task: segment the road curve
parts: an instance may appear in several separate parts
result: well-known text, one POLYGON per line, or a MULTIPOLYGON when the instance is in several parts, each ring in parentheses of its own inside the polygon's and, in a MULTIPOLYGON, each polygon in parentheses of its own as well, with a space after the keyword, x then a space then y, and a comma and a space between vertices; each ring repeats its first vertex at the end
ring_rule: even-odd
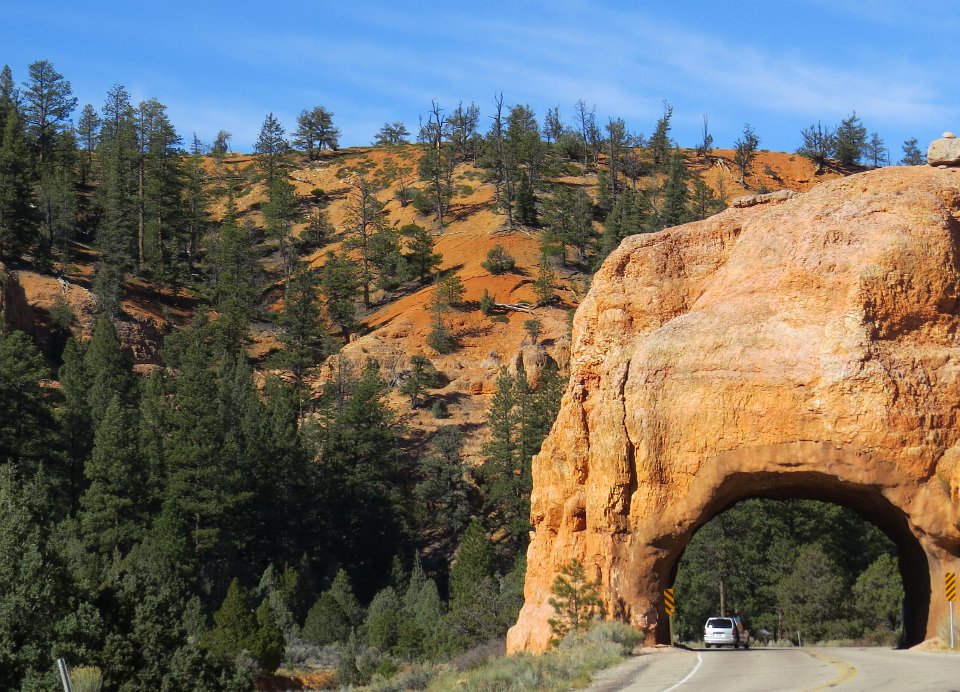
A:
POLYGON ((839 690, 851 692, 865 690, 960 692, 960 654, 892 650, 879 648, 803 648, 732 650, 697 650, 665 649, 651 653, 644 653, 617 667, 598 674, 588 692, 681 692, 701 690, 712 692, 753 692, 839 690))

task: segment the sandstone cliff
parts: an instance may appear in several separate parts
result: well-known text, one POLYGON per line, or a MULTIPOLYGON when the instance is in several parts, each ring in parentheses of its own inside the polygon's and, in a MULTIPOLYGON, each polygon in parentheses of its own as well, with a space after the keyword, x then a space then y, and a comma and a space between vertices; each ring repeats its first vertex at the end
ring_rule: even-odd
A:
POLYGON ((907 637, 915 641, 935 634, 947 609, 942 594, 943 572, 960 570, 960 422, 956 411, 960 395, 960 172, 924 167, 883 169, 829 182, 794 197, 726 211, 707 220, 649 235, 629 237, 605 262, 574 319, 570 380, 557 421, 534 462, 533 525, 523 612, 508 637, 509 650, 542 650, 548 644, 549 587, 561 563, 580 558, 602 582, 608 612, 663 640, 665 632, 660 593, 669 585, 684 547, 698 527, 735 502, 750 497, 806 497, 845 503, 884 529, 898 545, 907 596, 907 637))

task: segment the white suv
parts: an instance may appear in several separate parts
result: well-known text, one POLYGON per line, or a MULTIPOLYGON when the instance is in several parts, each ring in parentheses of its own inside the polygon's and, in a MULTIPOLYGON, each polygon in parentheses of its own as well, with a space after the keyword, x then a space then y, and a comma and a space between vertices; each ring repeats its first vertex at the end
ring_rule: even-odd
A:
POLYGON ((749 646, 749 635, 745 631, 739 617, 713 617, 708 619, 704 627, 704 643, 706 648, 728 646, 739 648, 743 642, 744 648, 749 646))

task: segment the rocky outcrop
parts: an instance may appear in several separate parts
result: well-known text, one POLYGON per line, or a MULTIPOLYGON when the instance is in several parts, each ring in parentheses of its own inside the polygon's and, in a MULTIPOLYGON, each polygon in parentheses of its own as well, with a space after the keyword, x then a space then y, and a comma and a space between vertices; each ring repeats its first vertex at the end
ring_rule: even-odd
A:
POLYGON ((944 132, 941 138, 935 140, 928 146, 927 155, 928 164, 934 166, 960 166, 960 140, 951 132, 944 132))
POLYGON ((570 379, 557 421, 533 464, 532 525, 523 611, 508 637, 509 651, 542 650, 547 646, 550 586, 561 565, 579 558, 600 581, 607 613, 646 631, 649 640, 668 640, 660 593, 671 584, 681 552, 698 528, 732 504, 750 497, 802 497, 838 502, 854 509, 883 529, 899 547, 906 594, 906 637, 912 644, 936 633, 947 612, 942 590, 944 572, 960 569, 960 172, 927 167, 885 168, 834 181, 779 203, 729 210, 707 220, 653 234, 628 237, 604 263, 574 320, 570 379))

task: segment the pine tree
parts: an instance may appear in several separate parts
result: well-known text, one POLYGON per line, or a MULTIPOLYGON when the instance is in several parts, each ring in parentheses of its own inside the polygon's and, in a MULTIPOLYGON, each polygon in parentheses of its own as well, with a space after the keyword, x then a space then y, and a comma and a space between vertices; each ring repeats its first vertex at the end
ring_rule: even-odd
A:
POLYGON ((356 294, 361 285, 360 272, 355 262, 345 255, 339 256, 332 252, 328 252, 326 261, 321 271, 321 289, 325 298, 327 313, 331 321, 340 327, 345 341, 349 341, 350 335, 356 326, 356 309, 355 300, 356 294))
POLYGON ((862 157, 866 143, 867 131, 854 111, 851 115, 844 119, 836 129, 836 158, 841 165, 849 167, 859 163, 862 157))
POLYGON ((756 156, 760 140, 753 128, 750 124, 745 124, 743 130, 742 138, 737 139, 734 146, 734 161, 738 168, 740 175, 740 183, 745 186, 745 180, 750 166, 756 156))
POLYGON ((820 174, 824 169, 828 161, 836 155, 837 149, 837 140, 836 131, 825 127, 818 121, 816 125, 812 125, 801 132, 803 142, 796 152, 810 159, 816 164, 816 173, 820 174))
POLYGON ((326 356, 333 351, 331 340, 321 317, 319 300, 320 280, 318 274, 303 264, 287 283, 283 307, 277 319, 280 328, 279 339, 285 348, 277 355, 277 364, 290 371, 293 378, 292 384, 298 401, 299 420, 305 415, 305 393, 306 377, 309 370, 321 363, 326 356))
POLYGON ((299 218, 299 213, 295 191, 293 186, 286 177, 277 175, 268 186, 268 200, 263 209, 268 234, 277 239, 280 254, 286 278, 289 279, 296 262, 293 248, 289 244, 289 240, 293 227, 293 223, 299 218))
POLYGON ((599 594, 599 582, 588 580, 582 561, 572 560, 561 568, 550 587, 552 595, 548 602, 554 610, 556 616, 548 620, 553 636, 551 642, 555 645, 569 633, 576 633, 585 631, 595 616, 601 613, 602 603, 599 594))
POLYGON ((665 102, 663 114, 658 120, 654 133, 650 138, 648 145, 652 157, 653 165, 658 168, 665 168, 670 159, 670 152, 672 144, 668 134, 671 128, 671 121, 673 110, 672 106, 665 102))
POLYGON ((338 147, 339 131, 333 124, 333 113, 328 111, 323 106, 317 106, 309 111, 303 110, 298 117, 298 128, 294 133, 294 144, 306 152, 309 161, 319 158, 319 152, 325 148, 336 151, 338 147))
POLYGON ((44 461, 52 459, 57 450, 53 434, 54 423, 50 401, 50 391, 40 386, 40 380, 48 378, 49 374, 39 350, 23 332, 15 331, 6 335, 0 335, 0 400, 3 404, 0 408, 0 467, 10 465, 23 477, 31 477, 44 461))
POLYGON ((77 124, 76 132, 80 149, 79 166, 79 182, 83 187, 89 183, 94 166, 94 153, 97 147, 99 139, 99 132, 101 124, 100 118, 92 104, 86 104, 83 108, 77 124))
POLYGON ((37 221, 34 198, 32 168, 21 119, 17 110, 11 107, 6 109, 2 130, 0 130, 0 255, 19 257, 35 240, 37 221))
POLYGON ((558 186, 552 198, 544 202, 544 223, 543 244, 559 244, 561 264, 567 267, 567 248, 571 247, 577 250, 578 261, 583 262, 593 233, 592 221, 593 215, 592 203, 586 193, 579 189, 575 191, 566 186, 558 186))
POLYGON ((440 265, 442 261, 441 255, 434 253, 434 243, 433 236, 421 226, 414 224, 409 224, 400 228, 401 234, 407 238, 407 251, 404 255, 404 260, 412 275, 417 277, 421 285, 426 283, 430 276, 440 265))
POLYGON ((427 187, 430 204, 437 216, 438 224, 441 230, 444 226, 444 215, 448 208, 452 192, 452 177, 454 164, 450 153, 448 140, 449 132, 445 118, 440 115, 441 109, 435 100, 432 105, 429 122, 421 130, 419 138, 423 145, 423 149, 419 164, 419 178, 428 183, 427 187))
POLYGON ((346 223, 348 235, 344 247, 359 252, 359 266, 364 308, 370 308, 370 285, 373 279, 373 258, 371 254, 371 239, 386 227, 384 204, 377 199, 375 195, 379 187, 363 173, 355 173, 351 178, 351 195, 347 207, 346 223))
POLYGON ((137 446, 138 422, 133 410, 124 407, 118 396, 113 396, 97 428, 91 458, 84 470, 89 486, 81 497, 79 517, 82 532, 88 545, 101 557, 108 560, 115 551, 122 556, 141 538, 146 521, 147 475, 137 446))
POLYGON ((911 138, 904 141, 902 146, 903 156, 900 162, 901 165, 922 165, 926 162, 923 154, 917 146, 918 142, 917 138, 911 138))
POLYGON ((257 631, 257 619, 249 604, 248 594, 235 577, 230 583, 221 606, 213 615, 215 626, 205 633, 201 641, 202 646, 221 659, 232 660, 242 651, 247 650, 257 631))
POLYGON ((98 311, 113 316, 119 308, 123 280, 130 269, 136 256, 137 220, 136 130, 134 124, 134 112, 128 92, 118 84, 110 90, 102 110, 102 118, 98 148, 99 177, 101 182, 97 192, 101 213, 97 235, 97 243, 100 254, 93 285, 98 311))
POLYGON ((380 376, 379 369, 373 361, 367 363, 358 378, 344 383, 340 390, 328 389, 321 415, 319 454, 320 471, 326 481, 328 494, 323 503, 334 536, 333 555, 349 573, 360 594, 371 595, 388 569, 392 557, 400 552, 409 522, 410 461, 399 445, 400 426, 395 413, 386 403, 387 386, 380 376))
POLYGON ((94 429, 100 424, 111 401, 115 396, 120 398, 121 406, 131 406, 134 387, 132 369, 132 359, 128 351, 121 345, 111 318, 102 313, 96 320, 91 338, 84 357, 84 369, 89 379, 89 389, 87 393, 87 402, 94 429))
POLYGON ((518 176, 518 180, 516 188, 516 215, 518 220, 523 224, 529 226, 533 226, 537 225, 538 219, 536 204, 536 199, 530 178, 525 171, 521 171, 518 176))
POLYGON ((401 625, 405 615, 403 611, 403 604, 400 597, 392 586, 387 586, 375 595, 368 608, 364 624, 365 640, 368 645, 382 652, 386 653, 395 651, 398 643, 401 625))
POLYGON ((138 148, 137 165, 137 250, 138 266, 162 285, 177 287, 183 276, 182 258, 186 253, 188 241, 184 233, 184 200, 186 180, 180 147, 182 141, 168 118, 164 104, 153 99, 140 103, 135 113, 135 126, 138 148))
POLYGON ((48 60, 39 60, 29 65, 28 70, 29 79, 24 84, 21 93, 23 101, 23 111, 31 141, 37 153, 37 161, 42 165, 49 162, 56 147, 56 139, 61 132, 69 127, 69 119, 78 101, 72 94, 72 85, 59 74, 48 60))
POLYGON ((236 208, 231 197, 228 201, 225 215, 220 225, 220 232, 207 257, 207 271, 211 288, 211 302, 218 315, 216 325, 223 341, 223 350, 232 351, 246 339, 249 326, 259 308, 260 294, 256 280, 259 268, 253 249, 254 244, 252 228, 239 225, 236 218, 236 208))
POLYGON ((304 622, 303 635, 310 642, 320 646, 338 642, 346 642, 352 632, 359 628, 364 618, 364 612, 353 592, 349 577, 341 568, 337 573, 329 589, 322 594, 312 606, 304 622))
POLYGON ((625 237, 635 234, 654 230, 651 217, 652 210, 648 201, 642 194, 633 190, 626 190, 616 201, 613 208, 604 221, 604 231, 600 239, 597 259, 599 263, 616 248, 625 237))
POLYGON ((689 196, 687 184, 690 174, 680 154, 676 153, 671 159, 668 177, 663 186, 663 200, 659 212, 660 228, 666 228, 682 224, 689 220, 687 204, 689 196))
MULTIPOLYGON (((46 502, 47 490, 41 481, 25 481, 18 477, 17 470, 10 465, 0 464, 0 554, 3 558, 0 562, 0 689, 25 689, 25 681, 31 678, 38 683, 36 689, 43 687, 37 679, 51 670, 50 649, 57 643, 56 628, 59 621, 69 613, 67 600, 70 596, 67 578, 58 559, 48 551, 42 527, 50 518, 36 513, 46 502)), ((0 360, 4 349, 0 344, 0 360)))
POLYGON ((257 165, 264 177, 264 181, 268 189, 278 177, 282 176, 282 171, 287 162, 289 145, 285 137, 285 130, 273 113, 269 113, 265 119, 254 147, 257 158, 257 165))

